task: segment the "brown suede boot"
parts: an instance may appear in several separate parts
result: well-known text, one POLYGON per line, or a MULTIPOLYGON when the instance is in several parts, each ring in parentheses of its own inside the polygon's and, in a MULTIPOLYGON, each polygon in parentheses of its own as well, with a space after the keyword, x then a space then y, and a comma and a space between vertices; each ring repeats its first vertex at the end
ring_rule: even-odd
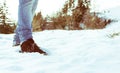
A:
POLYGON ((41 47, 38 47, 36 43, 35 43, 33 39, 28 39, 28 40, 22 43, 21 46, 21 52, 27 52, 32 53, 33 52, 37 52, 41 54, 47 55, 48 54, 39 48, 41 47))

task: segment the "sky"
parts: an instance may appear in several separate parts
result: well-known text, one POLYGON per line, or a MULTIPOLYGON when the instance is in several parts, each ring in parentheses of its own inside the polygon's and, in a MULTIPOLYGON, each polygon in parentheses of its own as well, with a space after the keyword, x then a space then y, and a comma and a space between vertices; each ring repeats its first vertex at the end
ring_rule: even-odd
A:
MULTIPOLYGON (((36 11, 37 12, 41 11, 43 15, 43 16, 50 15, 54 14, 55 12, 60 10, 63 6, 63 4, 64 4, 66 0, 39 0, 39 1, 36 11)), ((20 0, 6 0, 7 2, 7 4, 9 8, 10 14, 14 16, 11 17, 16 20, 18 11, 17 11, 19 3, 17 2, 20 0)), ((2 1, 3 0, 1 0, 1 1, 2 1)))
POLYGON ((96 10, 100 11, 111 8, 116 7, 120 5, 120 0, 91 0, 92 4, 92 8, 96 10))
MULTIPOLYGON (((63 6, 66 0, 39 0, 38 7, 37 6, 36 12, 41 11, 43 15, 44 16, 49 15, 53 15, 53 14, 57 12, 55 11, 59 11, 63 6)), ((101 11, 107 8, 111 8, 111 7, 120 5, 120 0, 110 0, 112 1, 106 0, 91 0, 92 4, 91 5, 93 6, 90 6, 94 9, 92 10, 95 10, 101 11)), ((18 10, 17 11, 18 7, 18 3, 19 5, 18 1, 20 0, 6 0, 7 2, 8 8, 10 9, 8 9, 10 13, 11 16, 8 17, 15 20, 17 20, 17 16, 18 10)), ((3 0, 0 0, 1 3, 3 0)))

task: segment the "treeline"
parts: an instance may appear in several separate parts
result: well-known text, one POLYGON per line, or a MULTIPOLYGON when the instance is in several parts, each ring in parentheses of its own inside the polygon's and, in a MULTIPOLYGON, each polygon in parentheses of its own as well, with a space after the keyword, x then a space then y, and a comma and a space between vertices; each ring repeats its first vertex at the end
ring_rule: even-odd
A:
POLYGON ((41 12, 39 12, 39 13, 35 15, 33 22, 34 31, 44 30, 48 29, 46 30, 57 29, 72 30, 90 29, 101 29, 105 27, 105 26, 111 22, 112 22, 112 20, 104 18, 98 16, 99 13, 93 12, 90 11, 90 7, 91 3, 90 0, 67 0, 64 5, 62 9, 53 16, 48 16, 44 18, 43 17, 41 12))
MULTIPOLYGON (((93 12, 91 12, 90 7, 91 3, 90 0, 67 0, 64 5, 63 8, 60 8, 62 9, 52 16, 49 16, 43 17, 41 12, 37 13, 34 17, 32 24, 33 24, 33 31, 52 30, 55 29, 72 30, 76 30, 89 29, 101 29, 103 28, 111 22, 113 21, 110 19, 103 18, 98 16, 99 13, 93 12)), ((0 3, 0 33, 13 33, 15 28, 16 28, 16 26, 13 22, 11 23, 9 18, 7 18, 8 11, 5 0, 3 4, 0 3)))

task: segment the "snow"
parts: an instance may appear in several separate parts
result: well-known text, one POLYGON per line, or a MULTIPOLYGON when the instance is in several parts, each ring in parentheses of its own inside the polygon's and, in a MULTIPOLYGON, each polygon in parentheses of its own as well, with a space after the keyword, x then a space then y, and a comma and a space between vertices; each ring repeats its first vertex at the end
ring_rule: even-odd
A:
POLYGON ((105 13, 105 16, 109 18, 114 18, 118 21, 113 23, 112 23, 104 28, 106 29, 94 30, 77 30, 73 31, 59 30, 54 30, 48 31, 48 30, 40 32, 35 32, 33 33, 34 39, 39 46, 49 54, 48 56, 45 56, 41 54, 37 53, 19 53, 20 47, 12 47, 13 34, 5 35, 7 34, 0 34, 0 73, 120 73, 120 34, 112 36, 115 33, 119 33, 120 31, 119 27, 120 27, 120 17, 119 11, 120 13, 120 8, 118 5, 118 7, 107 9, 110 11, 107 13, 105 13))

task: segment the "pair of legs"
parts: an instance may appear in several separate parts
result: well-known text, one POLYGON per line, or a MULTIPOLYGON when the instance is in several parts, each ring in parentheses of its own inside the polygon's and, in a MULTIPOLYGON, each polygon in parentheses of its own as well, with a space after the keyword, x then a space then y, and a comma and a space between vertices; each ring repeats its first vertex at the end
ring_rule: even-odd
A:
POLYGON ((38 0, 19 0, 19 4, 18 15, 18 24, 16 28, 13 42, 13 45, 20 45, 18 44, 22 43, 27 40, 31 38, 33 38, 32 33, 32 22, 35 11, 37 7, 38 0))

